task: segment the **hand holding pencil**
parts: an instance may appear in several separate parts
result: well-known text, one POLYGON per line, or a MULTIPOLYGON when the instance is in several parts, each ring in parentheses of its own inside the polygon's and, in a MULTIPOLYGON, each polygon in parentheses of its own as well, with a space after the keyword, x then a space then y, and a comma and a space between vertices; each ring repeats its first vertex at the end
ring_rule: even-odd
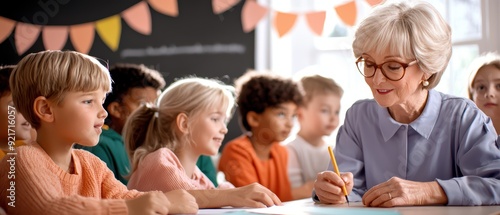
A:
POLYGON ((314 186, 316 194, 321 203, 334 204, 339 204, 349 202, 347 197, 348 193, 352 190, 353 184, 353 177, 352 173, 348 172, 344 173, 340 173, 331 147, 328 148, 332 164, 333 169, 334 171, 327 170, 322 172, 317 175, 317 179, 314 186))

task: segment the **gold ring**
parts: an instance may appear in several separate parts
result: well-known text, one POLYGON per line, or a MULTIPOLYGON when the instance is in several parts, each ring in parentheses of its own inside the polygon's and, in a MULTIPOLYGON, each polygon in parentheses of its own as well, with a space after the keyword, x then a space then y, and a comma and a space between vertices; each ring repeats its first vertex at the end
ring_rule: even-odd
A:
POLYGON ((389 194, 389 200, 393 199, 392 198, 391 193, 387 193, 389 194))

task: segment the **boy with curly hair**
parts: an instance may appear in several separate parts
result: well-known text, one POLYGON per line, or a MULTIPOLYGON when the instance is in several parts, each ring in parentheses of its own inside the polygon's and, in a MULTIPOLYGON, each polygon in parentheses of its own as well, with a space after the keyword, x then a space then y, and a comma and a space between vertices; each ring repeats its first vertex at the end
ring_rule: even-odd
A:
POLYGON ((237 97, 237 102, 241 123, 246 133, 228 143, 223 150, 219 163, 219 170, 224 172, 227 180, 237 187, 257 182, 270 189, 283 201, 288 201, 294 199, 287 173, 287 164, 288 158, 287 149, 279 143, 286 139, 293 127, 297 108, 302 99, 296 83, 289 79, 266 73, 249 72, 241 77, 236 81, 237 97))

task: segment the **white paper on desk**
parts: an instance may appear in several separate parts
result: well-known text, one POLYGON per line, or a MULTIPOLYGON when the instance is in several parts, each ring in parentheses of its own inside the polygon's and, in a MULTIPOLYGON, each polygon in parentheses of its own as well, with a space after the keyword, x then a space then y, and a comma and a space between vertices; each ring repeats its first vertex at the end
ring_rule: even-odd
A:
POLYGON ((285 206, 270 206, 272 207, 264 208, 250 209, 244 210, 247 212, 261 214, 265 214, 284 215, 306 215, 310 213, 306 213, 302 212, 304 208, 285 206))
POLYGON ((217 209, 199 209, 197 214, 202 214, 206 215, 213 214, 220 214, 232 212, 242 212, 246 210, 242 208, 219 208, 217 209))

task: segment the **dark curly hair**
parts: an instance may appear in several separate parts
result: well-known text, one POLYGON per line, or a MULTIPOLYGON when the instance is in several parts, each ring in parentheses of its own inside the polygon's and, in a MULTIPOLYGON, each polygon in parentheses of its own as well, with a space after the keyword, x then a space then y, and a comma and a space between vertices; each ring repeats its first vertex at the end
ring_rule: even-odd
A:
POLYGON ((246 117, 249 112, 252 111, 259 114, 264 112, 268 108, 273 108, 287 102, 294 102, 298 107, 302 102, 302 97, 295 82, 290 79, 269 73, 250 71, 245 74, 236 80, 235 84, 237 92, 237 103, 240 116, 240 122, 242 127, 247 131, 251 131, 251 128, 247 121, 246 117))
POLYGON ((10 93, 11 91, 9 80, 12 72, 15 67, 15 65, 7 65, 3 66, 0 66, 0 96, 3 96, 5 92, 6 93, 10 93))
MULTIPOLYGON (((165 80, 159 71, 149 68, 142 64, 139 65, 135 64, 115 64, 110 70, 110 75, 113 81, 112 84, 112 92, 108 94, 103 105, 106 110, 109 104, 113 102, 120 102, 126 94, 127 95, 132 88, 140 88, 151 87, 162 91, 166 84, 165 80)), ((109 121, 109 114, 107 119, 109 121)))

